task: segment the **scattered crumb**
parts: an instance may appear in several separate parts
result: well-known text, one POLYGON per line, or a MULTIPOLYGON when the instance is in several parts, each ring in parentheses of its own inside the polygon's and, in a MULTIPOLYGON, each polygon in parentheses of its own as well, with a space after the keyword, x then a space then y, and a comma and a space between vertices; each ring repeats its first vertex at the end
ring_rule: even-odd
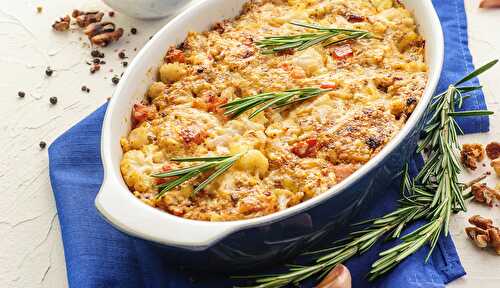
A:
POLYGON ((94 64, 90 69, 90 73, 93 74, 98 71, 100 70, 100 65, 98 64, 94 64))
POLYGON ((461 155, 461 160, 465 167, 469 168, 469 169, 473 170, 477 169, 477 163, 483 161, 485 155, 483 147, 481 144, 465 144, 462 146, 461 155))
POLYGON ((36 9, 37 13, 39 13, 39 14, 43 12, 43 7, 41 6, 37 6, 36 9))

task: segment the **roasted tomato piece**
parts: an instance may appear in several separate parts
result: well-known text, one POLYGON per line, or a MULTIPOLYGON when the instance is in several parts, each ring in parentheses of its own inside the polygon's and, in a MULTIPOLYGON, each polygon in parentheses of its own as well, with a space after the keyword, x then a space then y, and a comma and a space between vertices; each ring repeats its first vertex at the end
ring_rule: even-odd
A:
POLYGON ((203 143, 207 136, 208 136, 206 132, 196 127, 187 127, 189 128, 185 128, 180 131, 180 135, 186 144, 190 144, 193 143, 198 145, 203 143))
POLYGON ((228 99, 227 98, 218 96, 212 93, 210 93, 204 97, 207 104, 207 111, 217 113, 222 111, 222 110, 219 106, 227 103, 228 101, 228 99))
POLYGON ((355 164, 339 164, 332 167, 335 174, 337 183, 341 182, 355 172, 359 167, 359 165, 355 164))
POLYGON ((337 87, 336 83, 332 82, 324 82, 320 83, 320 88, 323 89, 335 89, 337 87))
POLYGON ((145 121, 154 117, 155 112, 156 114, 156 109, 152 106, 148 106, 138 103, 133 105, 132 117, 135 122, 138 123, 145 121))
MULTIPOLYGON (((172 177, 169 177, 165 178, 155 178, 156 185, 160 185, 166 183, 171 180, 172 180, 172 177)), ((168 164, 166 164, 162 167, 161 172, 167 172, 173 169, 172 168, 169 164, 168 164)))
POLYGON ((165 58, 164 59, 166 63, 172 63, 176 62, 183 63, 185 62, 185 56, 183 51, 172 47, 170 47, 166 54, 165 58))
POLYGON ((352 48, 350 44, 343 44, 345 45, 335 46, 331 48, 331 53, 332 57, 338 60, 342 60, 347 58, 353 56, 353 52, 352 48))
POLYGON ((366 17, 355 14, 350 13, 346 15, 346 18, 349 22, 354 23, 362 22, 366 20, 366 17))
POLYGON ((306 140, 300 141, 294 144, 291 150, 291 152, 298 156, 302 158, 315 156, 318 149, 318 141, 315 139, 308 139, 306 140))

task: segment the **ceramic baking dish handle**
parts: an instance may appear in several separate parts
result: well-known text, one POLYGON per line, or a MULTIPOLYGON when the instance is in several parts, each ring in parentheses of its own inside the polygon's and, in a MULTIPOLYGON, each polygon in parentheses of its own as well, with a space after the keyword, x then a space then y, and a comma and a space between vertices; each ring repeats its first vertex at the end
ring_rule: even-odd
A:
POLYGON ((134 236, 169 246, 173 246, 191 250, 202 250, 211 246, 229 234, 239 229, 239 225, 235 222, 213 222, 189 220, 169 214, 165 212, 147 205, 143 203, 133 196, 116 177, 111 176, 106 178, 95 200, 95 204, 97 209, 107 221, 121 231, 134 236))

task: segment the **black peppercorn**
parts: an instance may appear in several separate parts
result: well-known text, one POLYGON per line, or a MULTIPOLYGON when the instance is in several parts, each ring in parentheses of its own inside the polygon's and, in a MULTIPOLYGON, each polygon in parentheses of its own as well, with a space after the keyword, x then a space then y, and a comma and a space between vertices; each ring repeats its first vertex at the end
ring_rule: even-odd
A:
POLYGON ((46 142, 42 141, 39 142, 39 147, 42 149, 44 149, 46 146, 47 145, 46 142))
POLYGON ((100 64, 101 62, 102 61, 98 58, 94 58, 93 61, 94 64, 100 64))
POLYGON ((122 62, 123 67, 127 67, 128 66, 128 62, 127 61, 123 61, 125 62, 122 62))
POLYGON ((92 50, 91 52, 91 56, 94 57, 99 57, 100 52, 97 50, 92 50))
POLYGON ((115 12, 113 11, 109 11, 108 14, 109 17, 114 17, 115 16, 115 12))
POLYGON ((135 28, 131 28, 130 32, 135 35, 136 33, 137 35, 137 29, 135 28))
POLYGON ((45 73, 48 77, 52 76, 53 72, 53 70, 49 67, 47 67, 45 71, 45 73))
POLYGON ((18 92, 18 97, 23 98, 25 97, 25 92, 21 91, 18 92))
POLYGON ((107 63, 103 60, 101 60, 100 64, 104 65, 105 64, 107 63))
POLYGON ((118 54, 118 55, 120 59, 125 59, 126 57, 126 56, 124 51, 120 51, 118 54))
POLYGON ((117 76, 113 76, 111 80, 112 80, 112 83, 116 85, 117 84, 118 84, 120 80, 117 76))
POLYGON ((87 86, 83 85, 81 88, 81 91, 89 93, 90 91, 90 90, 87 86))
POLYGON ((57 103, 58 99, 56 98, 58 97, 50 97, 50 99, 49 100, 52 105, 58 104, 57 103))

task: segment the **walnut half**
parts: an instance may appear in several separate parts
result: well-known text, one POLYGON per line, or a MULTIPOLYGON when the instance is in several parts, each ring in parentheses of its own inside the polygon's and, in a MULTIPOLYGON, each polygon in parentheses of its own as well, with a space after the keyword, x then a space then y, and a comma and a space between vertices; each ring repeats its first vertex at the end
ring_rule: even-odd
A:
POLYGON ((495 199, 500 200, 500 192, 495 189, 489 187, 485 184, 481 183, 476 183, 471 186, 471 191, 474 196, 474 200, 481 203, 484 203, 491 207, 492 206, 495 199))
POLYGON ((63 32, 61 31, 66 31, 69 29, 71 20, 68 14, 66 16, 59 18, 61 19, 56 20, 52 26, 52 28, 56 31, 63 32))
POLYGON ((471 227, 466 227, 465 231, 470 239, 472 239, 477 247, 481 248, 492 247, 495 251, 497 255, 500 255, 500 229, 494 226, 492 220, 482 217, 478 215, 473 215, 468 221, 475 226, 471 227))
POLYGON ((461 155, 461 160, 465 167, 470 168, 468 169, 475 170, 477 167, 477 163, 483 161, 485 154, 483 147, 481 144, 465 144, 462 146, 461 155))

